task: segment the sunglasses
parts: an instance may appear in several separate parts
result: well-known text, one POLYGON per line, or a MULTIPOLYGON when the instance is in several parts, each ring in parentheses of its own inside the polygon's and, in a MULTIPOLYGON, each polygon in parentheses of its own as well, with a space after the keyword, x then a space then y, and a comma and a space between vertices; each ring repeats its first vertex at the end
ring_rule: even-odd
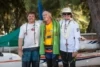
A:
POLYGON ((71 13, 62 13, 62 15, 71 15, 71 13))

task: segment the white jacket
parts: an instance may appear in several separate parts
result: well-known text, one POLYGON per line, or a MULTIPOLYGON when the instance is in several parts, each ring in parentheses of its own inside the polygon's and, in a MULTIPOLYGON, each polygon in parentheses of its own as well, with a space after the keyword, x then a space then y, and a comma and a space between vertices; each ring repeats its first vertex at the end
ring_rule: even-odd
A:
POLYGON ((70 20, 64 21, 66 20, 61 20, 60 23, 60 50, 66 52, 77 52, 75 51, 79 50, 79 43, 80 33, 79 26, 74 20, 70 20), (66 44, 67 44, 67 45, 66 46, 66 44))

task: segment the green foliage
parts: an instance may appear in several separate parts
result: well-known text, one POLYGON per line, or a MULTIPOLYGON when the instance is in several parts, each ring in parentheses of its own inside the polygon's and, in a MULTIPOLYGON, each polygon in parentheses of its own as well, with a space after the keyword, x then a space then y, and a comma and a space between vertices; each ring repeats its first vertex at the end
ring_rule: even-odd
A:
POLYGON ((89 14, 88 10, 89 11, 87 7, 86 8, 84 7, 83 9, 84 4, 81 3, 80 6, 75 7, 74 5, 73 8, 74 17, 76 20, 80 25, 81 32, 84 33, 86 32, 88 25, 90 20, 88 19, 90 19, 89 14), (78 8, 78 9, 77 10, 77 8, 78 8))
MULTIPOLYGON (((25 14, 25 9, 24 5, 25 7, 23 0, 16 0, 18 1, 14 0, 0 0, 0 10, 1 8, 0 13, 0 21, 3 22, 2 26, 0 26, 4 28, 2 29, 7 33, 11 32, 9 31, 15 28, 18 28, 22 22, 21 20, 24 18, 25 14), (20 23, 20 21, 21 21, 21 22, 20 23)), ((0 29, 1 29, 1 28, 0 27, 0 29)))
POLYGON ((80 4, 80 0, 69 0, 70 3, 74 5, 79 5, 80 4))
POLYGON ((37 0, 24 0, 25 6, 27 12, 32 11, 36 11, 37 9, 37 0))
POLYGON ((53 15, 53 16, 57 16, 56 17, 60 14, 58 13, 59 11, 60 5, 59 4, 59 0, 42 0, 44 10, 46 10, 50 11, 53 15))
MULTIPOLYGON (((33 11, 35 11, 37 14, 38 16, 38 9, 37 4, 38 6, 38 0, 0 0, 0 10, 1 8, 0 13, 0 30, 2 27, 4 31, 5 30, 7 32, 8 32, 14 29, 19 27, 21 25, 26 21, 26 12, 33 11)), ((73 14, 73 16, 80 25, 81 31, 82 32, 86 32, 87 27, 89 22, 89 17, 90 19, 89 15, 89 11, 88 7, 86 3, 86 0, 41 0, 43 5, 43 9, 46 10, 50 11, 52 14, 54 18, 61 18, 60 13, 61 9, 64 7, 68 7, 68 6, 72 8, 74 16, 73 14)))

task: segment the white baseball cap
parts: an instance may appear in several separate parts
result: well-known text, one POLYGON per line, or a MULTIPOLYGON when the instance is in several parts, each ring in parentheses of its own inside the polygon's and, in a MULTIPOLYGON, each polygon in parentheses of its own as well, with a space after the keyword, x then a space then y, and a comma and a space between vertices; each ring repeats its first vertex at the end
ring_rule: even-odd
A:
POLYGON ((63 8, 61 11, 61 13, 72 13, 72 11, 68 6, 67 8, 63 8))

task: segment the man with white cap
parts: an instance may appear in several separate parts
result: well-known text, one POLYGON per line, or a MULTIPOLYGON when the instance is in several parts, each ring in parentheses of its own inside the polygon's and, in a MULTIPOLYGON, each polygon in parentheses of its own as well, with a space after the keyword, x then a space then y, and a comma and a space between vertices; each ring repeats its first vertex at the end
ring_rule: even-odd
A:
POLYGON ((79 26, 76 21, 75 22, 72 18, 72 11, 68 6, 67 8, 63 8, 61 11, 62 17, 63 18, 60 22, 60 52, 63 64, 63 67, 75 67, 75 57, 77 56, 77 52, 79 48, 79 43, 80 33, 79 26))

